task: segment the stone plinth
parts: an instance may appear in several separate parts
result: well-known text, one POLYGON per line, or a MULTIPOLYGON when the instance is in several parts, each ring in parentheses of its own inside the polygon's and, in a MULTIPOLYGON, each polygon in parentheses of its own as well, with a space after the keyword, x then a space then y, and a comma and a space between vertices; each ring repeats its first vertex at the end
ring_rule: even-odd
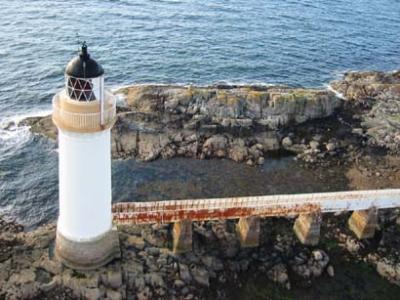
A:
POLYGON ((349 228, 359 239, 364 239, 371 238, 374 236, 377 226, 378 218, 377 209, 373 208, 368 210, 358 211, 354 211, 350 218, 348 222, 349 228))
POLYGON ((178 222, 174 223, 173 230, 173 252, 177 254, 188 252, 192 250, 192 222, 189 220, 183 220, 178 222))
POLYGON ((254 216, 246 218, 240 218, 239 221, 236 226, 236 230, 241 246, 244 248, 258 247, 259 245, 260 227, 260 217, 254 216))
POLYGON ((120 252, 119 237, 117 229, 112 229, 95 240, 87 241, 74 241, 67 238, 57 231, 55 251, 56 257, 66 266, 75 270, 90 270, 102 267, 116 258, 120 258, 121 253, 120 252))
POLYGON ((322 220, 320 213, 312 213, 310 214, 301 214, 296 220, 293 228, 296 235, 303 245, 317 245, 319 241, 320 233, 321 220, 322 220))

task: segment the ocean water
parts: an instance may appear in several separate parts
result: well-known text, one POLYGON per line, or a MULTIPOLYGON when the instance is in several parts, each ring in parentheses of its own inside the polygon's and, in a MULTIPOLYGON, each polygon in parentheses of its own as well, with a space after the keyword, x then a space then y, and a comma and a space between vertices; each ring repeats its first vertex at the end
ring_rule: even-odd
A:
MULTIPOLYGON (((346 70, 361 70, 368 69, 391 70, 400 68, 400 0, 320 0, 281 0, 277 1, 233 0, 218 1, 170 0, 113 0, 60 1, 38 0, 0 0, 1 13, 0 22, 0 212, 13 216, 30 227, 54 219, 57 213, 57 150, 54 143, 30 134, 27 128, 12 125, 26 115, 45 114, 49 112, 52 95, 63 86, 63 74, 65 65, 76 52, 78 40, 86 40, 93 57, 104 66, 108 87, 147 82, 209 84, 220 82, 247 83, 281 83, 297 86, 320 87, 346 70)), ((139 198, 140 181, 149 183, 159 180, 169 180, 172 173, 181 175, 159 194, 174 197, 174 193, 164 193, 172 186, 192 173, 191 169, 178 167, 189 163, 156 163, 145 166, 136 165, 137 176, 127 183, 124 178, 134 162, 114 162, 114 184, 122 180, 127 190, 134 191, 128 196, 144 199, 158 196, 154 190, 144 192, 139 198)), ((237 186, 246 181, 243 177, 239 183, 234 181, 229 192, 236 194, 251 192, 250 188, 238 191, 237 186)), ((177 196, 184 197, 203 195, 208 191, 198 194, 188 189, 177 196)), ((208 178, 207 168, 201 164, 192 166, 201 170, 202 178, 208 178)), ((114 198, 119 201, 124 193, 116 187, 114 198)))

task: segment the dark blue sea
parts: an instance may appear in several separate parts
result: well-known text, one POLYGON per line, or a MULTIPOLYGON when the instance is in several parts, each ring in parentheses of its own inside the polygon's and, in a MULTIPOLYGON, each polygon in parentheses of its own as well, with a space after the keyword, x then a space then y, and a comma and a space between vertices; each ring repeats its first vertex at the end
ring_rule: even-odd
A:
MULTIPOLYGON (((235 83, 281 83, 296 86, 316 87, 323 86, 347 70, 391 70, 400 68, 400 0, 281 0, 277 1, 233 0, 220 1, 168 0, 124 1, 88 0, 84 1, 0 0, 0 213, 16 218, 29 227, 56 219, 58 203, 57 152, 55 143, 29 133, 28 128, 9 125, 28 115, 45 114, 49 112, 52 95, 64 85, 63 73, 65 65, 78 49, 78 41, 86 40, 92 56, 102 64, 106 72, 106 83, 111 88, 134 83, 190 83, 203 85, 220 82, 235 83)), ((283 192, 288 187, 279 187, 278 182, 263 189, 259 187, 269 171, 274 177, 279 166, 272 164, 242 173, 238 167, 222 161, 215 164, 178 160, 174 163, 162 162, 142 164, 131 161, 113 163, 114 201, 242 194, 283 192), (236 173, 235 177, 227 177, 226 169, 236 173), (259 176, 259 181, 246 179, 250 176, 259 176)))

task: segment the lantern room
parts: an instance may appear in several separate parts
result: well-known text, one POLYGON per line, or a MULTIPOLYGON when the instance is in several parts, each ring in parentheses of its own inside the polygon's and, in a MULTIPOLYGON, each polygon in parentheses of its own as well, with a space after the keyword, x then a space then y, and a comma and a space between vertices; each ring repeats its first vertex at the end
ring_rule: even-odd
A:
POLYGON ((86 42, 83 42, 79 55, 71 60, 68 64, 65 71, 66 85, 66 89, 70 98, 79 101, 90 101, 99 100, 103 97, 104 83, 104 71, 101 65, 98 64, 95 60, 91 58, 88 52, 86 42))
POLYGON ((76 132, 91 132, 100 131, 110 127, 114 124, 116 111, 115 97, 109 92, 105 90, 104 83, 104 68, 99 64, 90 56, 86 42, 83 43, 77 56, 72 59, 67 65, 65 71, 65 89, 59 92, 53 99, 53 121, 59 128, 76 132))

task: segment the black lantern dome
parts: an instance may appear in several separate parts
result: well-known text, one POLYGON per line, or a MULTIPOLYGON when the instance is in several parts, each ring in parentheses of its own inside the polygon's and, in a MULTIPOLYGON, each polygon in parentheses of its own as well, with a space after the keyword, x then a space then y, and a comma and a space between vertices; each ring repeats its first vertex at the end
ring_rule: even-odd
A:
POLYGON ((86 42, 83 42, 79 55, 71 60, 68 64, 65 71, 66 75, 77 78, 93 78, 98 77, 104 74, 104 71, 101 65, 100 65, 94 60, 90 56, 87 50, 86 42))
POLYGON ((96 61, 91 58, 87 50, 86 42, 83 42, 79 55, 71 60, 68 64, 65 71, 66 85, 67 92, 71 99, 79 101, 87 101, 102 100, 104 85, 104 69, 96 61))

